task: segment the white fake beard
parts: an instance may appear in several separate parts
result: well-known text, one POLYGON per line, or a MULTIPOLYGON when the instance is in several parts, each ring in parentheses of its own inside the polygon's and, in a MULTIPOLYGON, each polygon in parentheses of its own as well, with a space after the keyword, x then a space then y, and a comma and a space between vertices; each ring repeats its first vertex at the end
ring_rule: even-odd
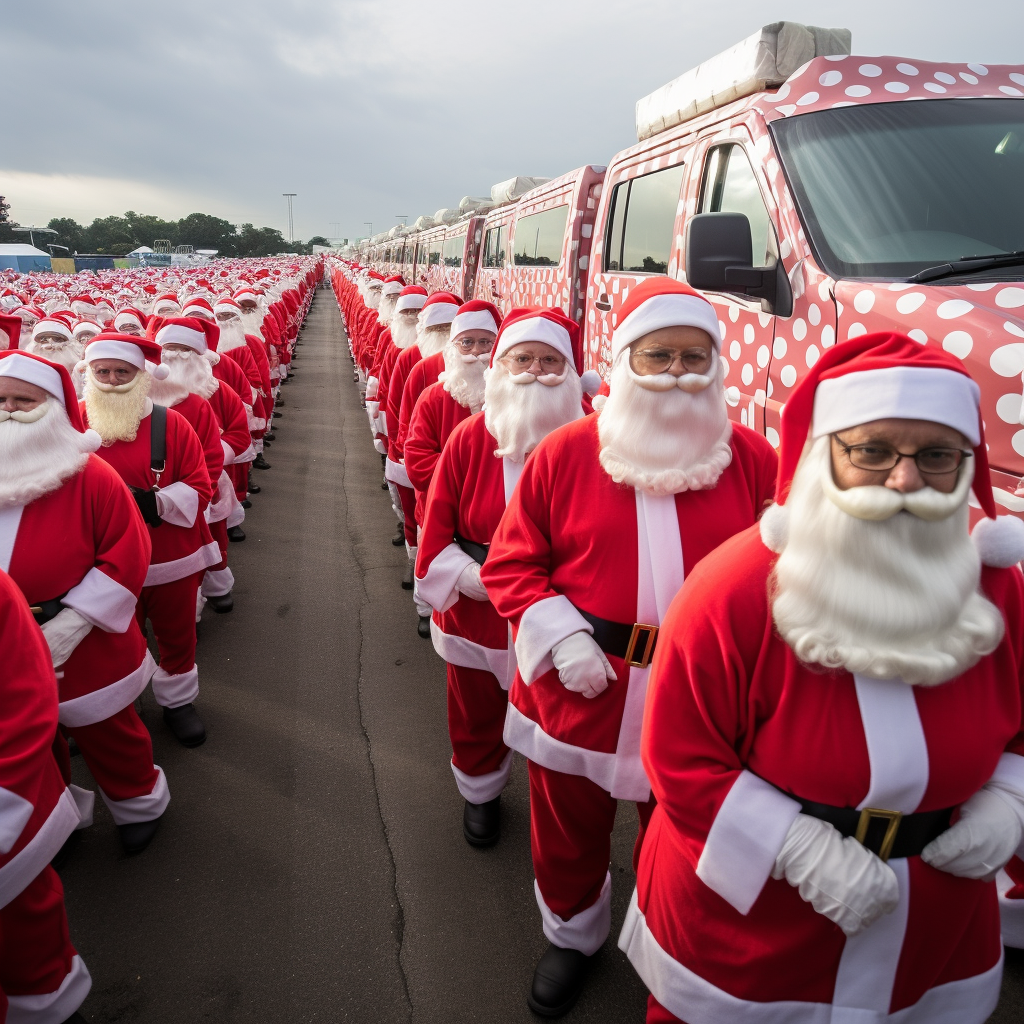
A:
POLYGON ((85 346, 77 340, 63 341, 56 343, 44 343, 37 340, 32 340, 20 346, 23 350, 64 366, 71 373, 84 355, 85 346))
POLYGON ((582 418, 582 386, 574 368, 567 364, 563 382, 550 386, 537 381, 520 383, 513 379, 501 364, 496 364, 485 372, 484 405, 485 425, 498 443, 495 456, 521 463, 550 432, 565 424, 582 418))
POLYGON ((367 307, 375 310, 379 308, 381 293, 380 289, 370 288, 367 292, 365 299, 365 303, 367 307))
POLYGON ((405 350, 417 342, 418 338, 417 323, 415 318, 411 318, 396 314, 392 319, 390 326, 392 340, 398 349, 405 350))
POLYGON ((999 646, 1005 628, 1001 613, 979 590, 981 561, 968 532, 968 493, 974 468, 966 464, 953 494, 942 494, 929 488, 906 495, 881 487, 852 488, 840 492, 832 480, 830 437, 822 437, 805 451, 784 507, 788 516, 788 538, 771 577, 772 615, 780 634, 803 662, 881 679, 898 678, 911 685, 937 685, 961 674, 999 646), (908 511, 892 512, 900 499, 932 519, 908 511), (830 496, 838 493, 856 515, 844 510, 830 496), (895 499, 873 493, 887 490, 895 499), (890 517, 879 518, 886 508, 890 517))
POLYGON ((450 325, 446 324, 417 329, 417 341, 421 357, 425 358, 442 352, 450 337, 450 325))
POLYGON ((378 320, 381 325, 388 326, 391 322, 394 316, 397 303, 398 295, 392 295, 382 296, 377 307, 378 311, 378 320))
POLYGON ((83 434, 72 426, 63 408, 55 397, 50 397, 28 413, 0 411, 0 508, 23 506, 46 494, 56 490, 68 479, 85 467, 90 447, 83 434))
POLYGON ((251 312, 242 312, 241 319, 244 333, 250 333, 260 337, 264 314, 258 307, 251 312))
POLYGON ((599 414, 600 463, 613 480, 658 496, 713 488, 732 460, 731 433, 724 394, 722 364, 716 356, 712 374, 707 378, 688 375, 679 379, 687 388, 680 387, 676 379, 667 374, 640 378, 630 368, 627 354, 623 354, 613 368, 610 383, 610 394, 599 414), (640 382, 656 385, 647 388, 640 382))
POLYGON ((217 349, 220 353, 247 346, 245 338, 245 329, 239 317, 232 317, 229 321, 219 323, 220 333, 217 349))
POLYGON ((484 403, 485 373, 490 357, 489 353, 480 356, 463 354, 455 344, 449 343, 444 350, 445 371, 443 387, 459 405, 470 410, 474 414, 480 411, 484 403))
POLYGON ((196 394, 205 399, 209 399, 218 388, 220 382, 213 376, 210 361, 198 352, 163 351, 161 361, 168 369, 168 376, 162 381, 153 378, 150 387, 149 396, 154 403, 169 407, 174 406, 190 394, 196 394))
POLYGON ((99 433, 105 446, 121 441, 130 442, 135 440, 142 419, 145 413, 146 401, 153 378, 146 371, 139 371, 130 383, 123 385, 108 385, 97 382, 90 366, 86 371, 83 398, 86 408, 89 427, 99 433))

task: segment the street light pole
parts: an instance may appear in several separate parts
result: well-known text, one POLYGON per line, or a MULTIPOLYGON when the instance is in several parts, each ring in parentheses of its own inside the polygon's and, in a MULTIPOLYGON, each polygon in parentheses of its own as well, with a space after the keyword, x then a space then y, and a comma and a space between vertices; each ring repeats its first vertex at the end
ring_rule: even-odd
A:
POLYGON ((372 229, 372 221, 363 222, 368 226, 369 231, 367 236, 372 237, 373 234, 372 229))
POLYGON ((289 244, 294 244, 293 211, 292 200, 298 194, 292 193, 284 193, 283 196, 287 198, 288 206, 289 244))

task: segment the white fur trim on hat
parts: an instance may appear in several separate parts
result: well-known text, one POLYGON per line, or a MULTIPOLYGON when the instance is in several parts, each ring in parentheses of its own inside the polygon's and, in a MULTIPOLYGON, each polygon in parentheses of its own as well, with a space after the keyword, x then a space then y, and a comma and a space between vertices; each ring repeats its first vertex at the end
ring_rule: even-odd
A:
POLYGON ((497 359, 517 344, 525 342, 540 342, 548 345, 556 350, 570 363, 574 363, 574 359, 569 332, 562 326, 543 316, 528 316, 516 321, 504 328, 493 358, 497 359))
POLYGON ((36 359, 24 355, 14 354, 0 360, 0 376, 17 379, 41 388, 65 405, 64 393, 60 374, 56 369, 36 359))
POLYGON ((985 518, 979 521, 973 530, 971 536, 983 564, 993 567, 1009 568, 1024 560, 1024 521, 1014 516, 1007 515, 991 519, 985 518))
POLYGON ((408 309, 422 309, 428 296, 416 293, 405 295, 400 295, 396 305, 396 313, 408 309))
POLYGON ((698 328, 708 333, 717 349, 721 347, 721 335, 717 312, 710 302, 700 297, 675 293, 668 293, 653 296, 640 304, 615 329, 612 339, 612 362, 629 346, 646 335, 662 328, 678 326, 690 326, 698 328))
POLYGON ((134 323, 141 327, 143 326, 141 318, 134 312, 124 310, 117 313, 114 318, 114 327, 119 330, 120 325, 129 321, 134 323))
POLYGON ((85 357, 86 361, 90 363, 102 359, 117 359, 128 363, 140 370, 145 370, 146 360, 142 349, 138 346, 124 341, 109 339, 94 341, 87 346, 85 357))
POLYGON ((419 322, 423 327, 427 327, 451 324, 457 314, 459 307, 458 303, 443 301, 422 306, 419 316, 419 322))
POLYGON ((977 383, 965 374, 945 368, 904 365, 851 372, 841 376, 820 381, 815 392, 811 437, 816 438, 877 420, 891 418, 923 420, 942 424, 957 430, 967 438, 972 446, 977 446, 980 440, 978 411, 980 399, 980 389, 977 383))
POLYGON ((385 282, 382 288, 382 295, 396 295, 400 293, 403 287, 399 282, 385 282))
POLYGON ((178 344, 186 346, 199 353, 204 353, 208 347, 205 332, 191 329, 180 324, 170 324, 157 331, 155 338, 156 343, 162 346, 168 344, 178 344))
POLYGON ((73 336, 73 331, 63 323, 57 320, 49 319, 41 319, 34 326, 32 330, 32 336, 33 340, 43 334, 59 334, 67 340, 72 340, 73 336))
POLYGON ((496 334, 500 325, 495 322, 493 315, 487 310, 477 310, 457 314, 452 322, 451 335, 453 339, 463 332, 471 330, 481 330, 496 334))
POLYGON ((241 313, 241 309, 236 300, 230 301, 218 301, 213 307, 215 315, 224 312, 229 312, 239 317, 241 313))

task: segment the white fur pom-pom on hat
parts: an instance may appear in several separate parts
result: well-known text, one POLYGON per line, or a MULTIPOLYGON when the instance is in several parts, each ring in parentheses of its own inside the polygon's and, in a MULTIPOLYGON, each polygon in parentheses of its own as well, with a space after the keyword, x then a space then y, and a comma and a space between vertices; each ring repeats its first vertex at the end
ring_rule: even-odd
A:
POLYGON ((145 370, 155 379, 161 381, 166 379, 170 372, 169 368, 165 365, 161 363, 157 364, 152 363, 147 360, 145 370))
POLYGON ((585 371, 580 378, 583 392, 589 396, 593 396, 597 395, 603 381, 597 371, 591 369, 585 371))
POLYGON ((600 412, 602 410, 608 399, 608 395, 597 394, 593 396, 591 401, 592 407, 596 412, 600 412))
POLYGON ((762 541, 768 549, 777 554, 781 554, 788 540, 788 528, 789 510, 784 506, 772 503, 762 514, 759 521, 759 528, 762 541))
POLYGON ((986 518, 979 521, 972 532, 971 536, 983 564, 991 567, 1008 568, 1024 560, 1024 521, 1014 516, 1007 515, 992 519, 986 518))
POLYGON ((83 431, 83 447, 85 451, 94 452, 98 450, 102 445, 102 439, 100 433, 90 428, 83 431))

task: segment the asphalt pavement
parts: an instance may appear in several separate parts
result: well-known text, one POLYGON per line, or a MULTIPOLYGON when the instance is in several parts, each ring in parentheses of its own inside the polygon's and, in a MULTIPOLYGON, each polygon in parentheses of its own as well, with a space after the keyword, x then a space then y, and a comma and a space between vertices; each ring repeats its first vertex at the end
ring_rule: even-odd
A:
MULTIPOLYGON (((518 757, 503 802, 503 837, 496 848, 470 849, 461 833, 462 802, 452 778, 446 720, 444 665, 417 632, 410 595, 399 588, 406 552, 391 545, 395 522, 352 375, 340 317, 331 293, 320 290, 299 341, 294 380, 282 389, 283 417, 244 527, 248 539, 231 547, 236 609, 226 616, 204 611, 198 654, 201 692, 197 704, 209 730, 206 745, 186 751, 170 736, 149 690, 140 705, 173 798, 151 848, 133 859, 121 853, 114 824, 102 803, 62 872, 73 939, 95 981, 82 1012, 88 1021, 124 1024, 259 1024, 331 1022, 446 1024, 535 1022, 524 1001, 535 961, 546 946, 533 894, 526 767, 518 757)), ((576 1024, 639 1024, 644 1020, 646 991, 614 941, 633 887, 631 857, 636 810, 621 803, 612 849, 613 935, 596 959, 590 985, 567 1021, 576 1024)), ((1011 953, 1000 1007, 990 1024, 1019 1024, 1024 1018, 1024 957, 1011 953)), ((72 765, 77 784, 94 785, 79 756, 72 765)))

